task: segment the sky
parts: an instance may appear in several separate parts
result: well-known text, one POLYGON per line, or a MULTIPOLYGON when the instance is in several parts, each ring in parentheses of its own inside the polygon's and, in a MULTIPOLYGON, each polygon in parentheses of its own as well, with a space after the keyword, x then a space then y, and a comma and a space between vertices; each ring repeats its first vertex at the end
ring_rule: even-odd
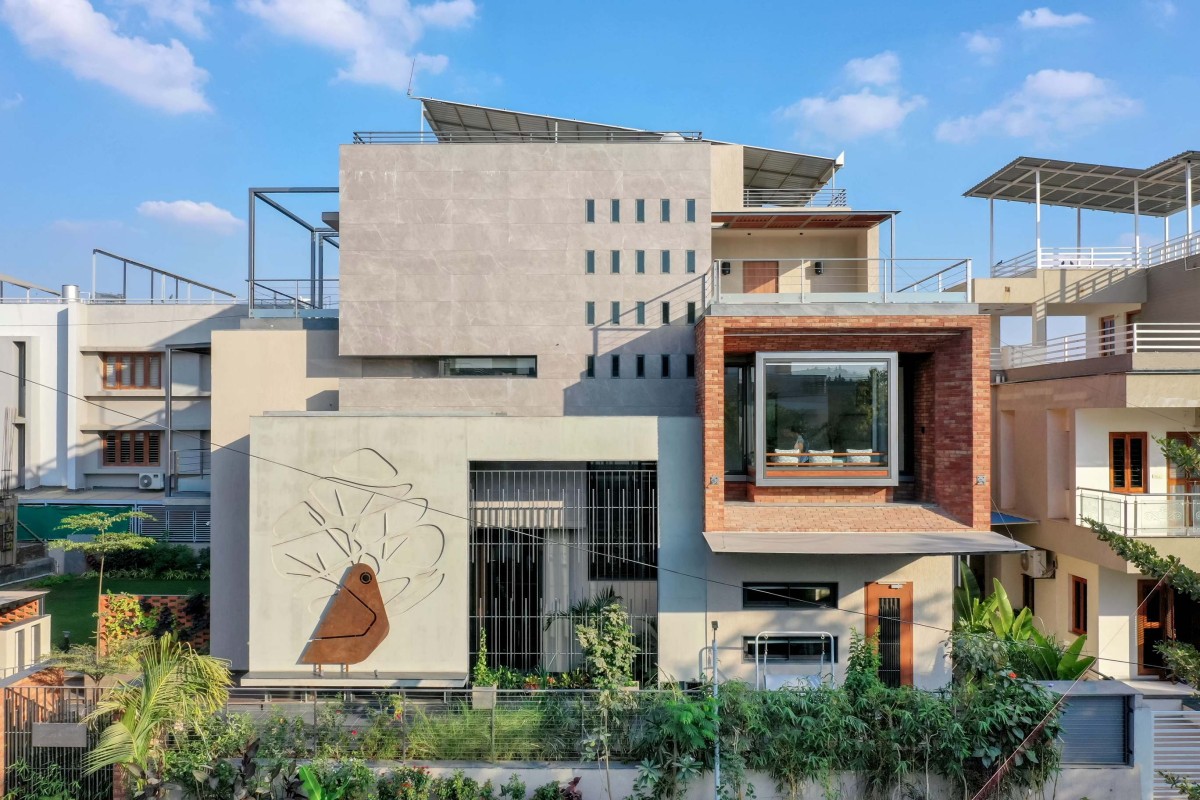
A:
MULTIPOLYGON (((700 131, 715 139, 847 159, 837 179, 857 209, 898 209, 897 257, 988 259, 987 203, 961 193, 1015 157, 1029 155, 1143 168, 1200 144, 1200 107, 1193 35, 1200 26, 1200 2, 1193 0, 1092 1, 1040 6, 1032 2, 830 3, 462 0, 0 0, 0 228, 4 235, 0 272, 48 285, 91 284, 91 248, 100 247, 245 294, 248 186, 336 186, 339 151, 356 130, 415 131, 420 111, 413 94, 634 127, 700 131)), ((264 228, 259 274, 278 278, 307 272, 307 240, 275 220, 264 228)), ((997 258, 1033 249, 1033 208, 997 203, 997 258)), ((1083 215, 1084 243, 1103 247, 1132 241, 1132 218, 1094 212, 1083 215)), ((1045 245, 1074 245, 1074 212, 1049 208, 1043 220, 1045 245)), ((1162 238, 1161 223, 1146 219, 1142 244, 1162 238)), ((319 197, 298 208, 314 218, 330 201, 319 197)), ((101 265, 101 284, 118 274, 101 265)))

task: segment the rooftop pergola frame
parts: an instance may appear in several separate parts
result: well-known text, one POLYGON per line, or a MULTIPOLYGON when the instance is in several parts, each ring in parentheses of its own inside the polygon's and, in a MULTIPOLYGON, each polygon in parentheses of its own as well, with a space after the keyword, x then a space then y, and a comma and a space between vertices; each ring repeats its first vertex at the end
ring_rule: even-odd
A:
POLYGON ((339 194, 339 187, 261 187, 248 189, 248 241, 247 286, 249 306, 252 314, 257 306, 276 308, 289 307, 294 311, 321 309, 326 307, 326 285, 329 280, 325 275, 324 262, 326 245, 339 249, 338 212, 322 212, 320 223, 310 222, 288 208, 271 195, 304 195, 339 194), (288 276, 277 278, 264 278, 256 273, 256 212, 259 202, 264 204, 307 231, 310 240, 308 277, 288 276), (260 291, 268 297, 262 303, 256 302, 260 291), (302 296, 299 287, 306 285, 308 296, 302 296))
MULTIPOLYGON (((1025 156, 1017 158, 964 193, 966 197, 986 198, 989 202, 989 265, 996 268, 995 247, 994 200, 1032 203, 1035 207, 1035 247, 1032 262, 1039 267, 1044 264, 1041 228, 1042 206, 1057 206, 1076 209, 1076 250, 1082 251, 1082 211, 1086 209, 1133 215, 1134 244, 1131 254, 1133 263, 1120 266, 1144 266, 1141 244, 1140 220, 1142 216, 1160 217, 1164 224, 1164 244, 1171 242, 1169 217, 1182 211, 1186 216, 1186 230, 1181 240, 1190 245, 1194 236, 1193 211, 1195 195, 1194 172, 1200 175, 1200 151, 1189 150, 1144 169, 1046 159, 1025 156)), ((1163 257, 1169 256, 1174 250, 1164 250, 1163 257)))

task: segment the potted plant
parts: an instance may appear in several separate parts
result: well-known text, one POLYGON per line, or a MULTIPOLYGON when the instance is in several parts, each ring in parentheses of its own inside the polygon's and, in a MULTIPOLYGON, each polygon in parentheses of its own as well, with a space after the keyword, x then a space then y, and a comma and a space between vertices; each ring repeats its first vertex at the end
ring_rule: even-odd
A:
POLYGON ((472 674, 471 702, 474 709, 490 710, 495 708, 498 691, 498 675, 487 665, 487 642, 486 631, 481 625, 476 660, 472 674))

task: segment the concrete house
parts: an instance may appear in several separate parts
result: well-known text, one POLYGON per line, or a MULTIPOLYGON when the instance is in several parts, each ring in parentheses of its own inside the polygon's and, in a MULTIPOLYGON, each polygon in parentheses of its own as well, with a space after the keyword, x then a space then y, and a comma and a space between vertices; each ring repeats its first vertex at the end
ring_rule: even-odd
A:
POLYGON ((1193 226, 1194 182, 1200 175, 1200 154, 1191 150, 1145 169, 1028 158, 1016 159, 968 191, 967 196, 1034 205, 1033 251, 993 262, 990 276, 975 280, 976 299, 993 320, 994 501, 1007 515, 1003 527, 1034 551, 990 558, 989 571, 1001 579, 1014 603, 1032 609, 1043 628, 1065 638, 1087 633, 1085 652, 1099 656, 1098 671, 1121 679, 1158 678, 1163 664, 1153 646, 1166 638, 1200 644, 1200 606, 1145 576, 1096 539, 1085 520, 1098 520, 1115 532, 1148 543, 1163 555, 1175 555, 1191 566, 1200 565, 1200 481, 1166 460, 1156 439, 1200 440, 1200 232, 1193 226), (1126 246, 1096 246, 1086 237, 1084 224, 1094 210, 1126 215, 1133 240, 1126 246), (1043 213, 1064 214, 1056 208, 1074 210, 1075 246, 1043 238, 1043 213), (1031 320, 1032 342, 1015 346, 1001 340, 1001 319, 1021 316, 1031 320), (1047 339, 1047 320, 1056 316, 1082 317, 1084 332, 1047 339), (1161 238, 1151 242, 1142 225, 1161 220, 1161 238))
POLYGON ((357 133, 341 150, 337 205, 311 224, 285 208, 284 190, 251 190, 251 314, 238 328, 213 333, 213 652, 230 659, 246 685, 461 686, 483 633, 492 662, 520 670, 567 671, 582 664, 569 613, 573 606, 615 594, 630 612, 643 653, 638 678, 696 679, 713 667, 704 649, 717 629, 720 673, 773 685, 811 675, 842 675, 852 629, 880 632, 887 680, 936 688, 949 680, 940 630, 951 628, 957 556, 1027 549, 991 529, 988 319, 973 301, 969 260, 912 261, 896 258, 892 210, 856 209, 836 179, 842 160, 713 141, 698 132, 640 130, 424 98, 422 133, 357 133), (264 203, 304 226, 314 245, 308 273, 287 288, 255 275, 253 212, 264 203), (338 248, 336 277, 320 255, 327 242, 338 248))

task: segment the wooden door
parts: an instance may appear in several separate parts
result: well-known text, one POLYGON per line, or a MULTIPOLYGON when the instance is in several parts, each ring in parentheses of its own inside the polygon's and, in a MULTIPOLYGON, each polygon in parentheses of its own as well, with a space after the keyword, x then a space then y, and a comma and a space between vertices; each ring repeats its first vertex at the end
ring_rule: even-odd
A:
POLYGON ((1174 591, 1169 587, 1164 586, 1155 591, 1158 581, 1151 579, 1137 581, 1137 595, 1139 603, 1137 613, 1137 675, 1164 675, 1162 658, 1155 648, 1158 643, 1173 638, 1174 591))
POLYGON ((742 293, 769 293, 773 294, 779 292, 779 265, 777 261, 745 261, 742 266, 742 293))
POLYGON ((880 678, 888 686, 913 685, 913 584, 909 582, 885 582, 865 584, 865 630, 868 637, 879 634, 879 649, 881 657, 880 678))

